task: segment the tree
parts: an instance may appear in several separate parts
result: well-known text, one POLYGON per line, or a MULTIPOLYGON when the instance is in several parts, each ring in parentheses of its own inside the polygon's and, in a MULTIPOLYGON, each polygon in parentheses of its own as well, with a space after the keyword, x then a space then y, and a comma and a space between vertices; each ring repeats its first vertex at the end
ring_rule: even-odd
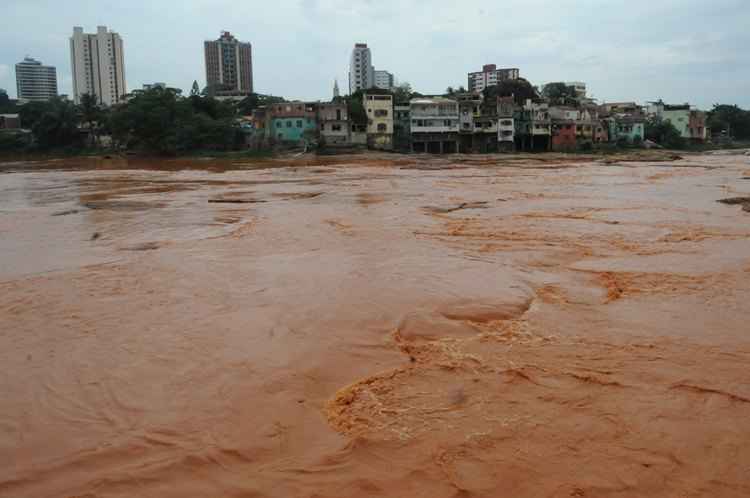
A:
POLYGON ((79 110, 82 121, 88 129, 89 144, 98 142, 99 126, 104 114, 98 103, 97 98, 94 94, 90 94, 86 93, 81 96, 81 102, 79 106, 79 110))
POLYGON ((156 153, 170 154, 202 148, 224 150, 237 147, 242 139, 241 131, 234 123, 235 110, 231 103, 219 102, 210 97, 193 96, 186 98, 181 96, 178 90, 170 88, 153 88, 136 94, 129 102, 114 109, 111 116, 110 121, 113 137, 118 143, 156 153))
POLYGON ((191 89, 190 96, 199 96, 200 94, 200 89, 196 79, 194 82, 191 89))
POLYGON ((708 112, 707 121, 707 126, 711 128, 713 132, 724 132, 728 135, 736 138, 745 140, 750 139, 750 111, 744 110, 736 105, 725 105, 715 104, 712 110, 708 112))
POLYGON ((80 122, 78 110, 72 102, 57 97, 45 102, 31 102, 21 107, 20 114, 22 126, 30 128, 39 149, 49 149, 61 147, 81 146, 81 141, 78 126, 80 122))
POLYGON ((533 86, 525 78, 519 78, 514 80, 506 80, 502 81, 496 85, 485 88, 483 92, 486 101, 494 102, 498 96, 503 97, 513 96, 516 104, 520 105, 524 104, 527 99, 535 99, 539 97, 533 86))
POLYGON ((17 111, 17 106, 15 102, 11 101, 8 95, 6 90, 0 88, 0 113, 7 114, 15 114, 17 111))
MULTIPOLYGON (((368 121, 368 117, 363 104, 363 96, 366 91, 358 90, 357 91, 345 98, 347 105, 349 119, 355 124, 362 125, 367 125, 368 121)), ((373 92, 367 89, 367 93, 373 93, 373 92)))
POLYGON ((561 82, 556 82, 545 85, 542 92, 542 96, 550 100, 550 103, 554 105, 577 105, 575 90, 573 87, 561 82))
POLYGON ((252 93, 237 104, 237 109, 241 115, 250 115, 256 109, 262 106, 266 106, 278 103, 285 102, 285 98, 276 96, 252 93))
POLYGON ((678 149, 685 147, 685 141, 682 137, 679 131, 670 121, 665 121, 657 118, 653 118, 646 121, 644 134, 646 139, 653 141, 667 148, 678 149))
POLYGON ((413 92, 411 86, 408 82, 404 82, 399 85, 395 87, 393 91, 394 99, 394 103, 404 103, 409 101, 412 97, 413 92))

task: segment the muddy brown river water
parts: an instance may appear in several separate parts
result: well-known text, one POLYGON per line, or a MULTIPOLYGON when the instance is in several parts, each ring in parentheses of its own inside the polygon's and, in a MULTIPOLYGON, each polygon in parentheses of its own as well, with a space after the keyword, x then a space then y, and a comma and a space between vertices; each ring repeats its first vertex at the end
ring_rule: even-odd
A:
POLYGON ((750 497, 750 213, 716 200, 750 195, 750 158, 739 155, 697 155, 674 161, 598 161, 594 158, 430 158, 411 156, 369 156, 278 160, 265 162, 77 160, 0 164, 0 497, 13 497, 462 498, 475 497, 750 497))

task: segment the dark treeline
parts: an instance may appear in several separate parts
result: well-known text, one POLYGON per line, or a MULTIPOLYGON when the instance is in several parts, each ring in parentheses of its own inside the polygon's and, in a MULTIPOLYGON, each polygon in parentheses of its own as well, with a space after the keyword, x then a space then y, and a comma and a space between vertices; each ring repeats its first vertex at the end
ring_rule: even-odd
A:
POLYGON ((171 155, 200 150, 223 151, 240 149, 244 142, 244 136, 235 119, 241 115, 248 115, 259 106, 280 101, 284 98, 253 94, 238 103, 218 100, 210 96, 195 94, 185 97, 177 89, 157 87, 132 93, 127 102, 108 108, 98 105, 95 96, 84 95, 78 105, 67 99, 57 98, 43 102, 31 102, 20 106, 7 99, 6 92, 0 92, 0 113, 19 113, 22 128, 30 133, 0 133, 0 150, 29 152, 38 151, 78 151, 105 148, 121 149, 171 155))

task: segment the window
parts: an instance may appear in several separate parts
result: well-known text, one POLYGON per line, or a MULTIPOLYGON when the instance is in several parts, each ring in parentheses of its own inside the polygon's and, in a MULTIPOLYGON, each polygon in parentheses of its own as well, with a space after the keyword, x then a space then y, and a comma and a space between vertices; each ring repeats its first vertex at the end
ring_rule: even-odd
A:
POLYGON ((332 124, 331 126, 331 130, 334 131, 341 131, 341 125, 339 124, 332 124))
POLYGON ((382 123, 379 123, 377 127, 378 132, 385 132, 387 131, 387 127, 386 124, 382 123))
POLYGON ((282 122, 278 121, 276 123, 276 127, 279 128, 283 127, 282 126, 282 122))
POLYGON ((388 110, 382 109, 376 109, 374 114, 376 118, 377 117, 387 117, 388 115, 388 110))
POLYGON ((339 109, 337 110, 336 111, 336 118, 337 120, 341 120, 341 110, 339 109))
POLYGON ((296 123, 296 127, 298 128, 302 128, 303 124, 302 120, 297 120, 296 123))
POLYGON ((293 127, 292 126, 292 122, 291 121, 287 121, 286 123, 286 127, 289 128, 293 127))

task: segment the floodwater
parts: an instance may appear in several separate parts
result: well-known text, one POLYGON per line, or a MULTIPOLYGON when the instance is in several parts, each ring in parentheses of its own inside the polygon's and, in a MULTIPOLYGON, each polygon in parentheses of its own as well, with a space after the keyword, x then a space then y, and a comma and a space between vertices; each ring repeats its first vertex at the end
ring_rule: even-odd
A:
POLYGON ((750 490, 750 213, 718 199, 750 195, 750 159, 740 155, 697 155, 666 162, 544 156, 533 158, 434 158, 387 155, 269 161, 265 163, 72 161, 9 164, 0 171, 0 497, 286 497, 747 497, 750 490))

